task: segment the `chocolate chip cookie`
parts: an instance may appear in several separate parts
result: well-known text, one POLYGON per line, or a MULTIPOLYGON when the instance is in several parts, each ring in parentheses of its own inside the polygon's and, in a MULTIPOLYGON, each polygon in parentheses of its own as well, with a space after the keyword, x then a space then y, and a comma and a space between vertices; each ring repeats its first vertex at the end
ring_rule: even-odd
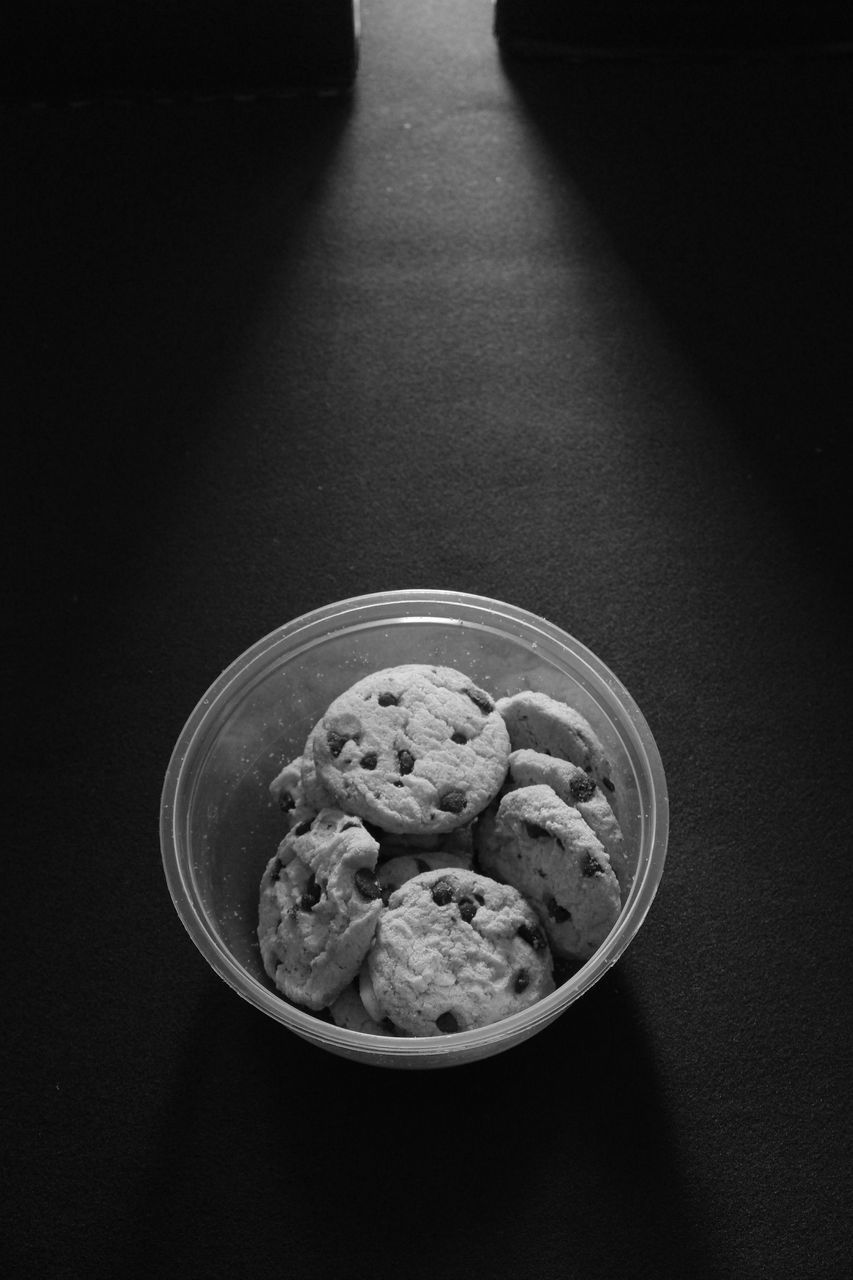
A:
POLYGON ((565 804, 550 786, 539 784, 508 791, 501 800, 491 829, 479 850, 481 870, 516 888, 537 910, 556 956, 581 961, 589 958, 607 936, 619 916, 621 905, 619 886, 603 846, 577 810, 565 804))
POLYGON ((301 787, 305 803, 317 811, 325 807, 334 807, 334 799, 318 778, 312 744, 313 730, 307 740, 300 760, 301 780, 301 787))
POLYGON ((508 730, 491 697, 460 672, 444 667, 413 664, 391 668, 365 677, 335 699, 309 739, 317 779, 336 805, 391 833, 436 835, 470 823, 498 791, 505 777, 510 747, 508 730))
POLYGON ((349 984, 330 1006, 328 1012, 335 1025, 363 1033, 385 1036, 395 1035, 395 1029, 388 1019, 374 1020, 365 1007, 359 992, 358 978, 354 983, 349 984))
POLYGON ((310 800, 303 781, 303 757, 298 757, 285 765, 269 785, 270 794, 286 818, 287 826, 291 829, 305 821, 313 819, 324 805, 316 803, 314 795, 310 800))
POLYGON ((264 967, 279 991, 295 1003, 316 1011, 331 1004, 357 975, 372 940, 383 904, 375 873, 378 845, 358 817, 328 808, 292 828, 269 863, 261 882, 258 937, 264 967))
POLYGON ((452 1033, 490 1024, 530 1006, 553 990, 553 968, 548 942, 535 912, 514 888, 467 870, 448 868, 419 874, 393 893, 379 921, 366 966, 372 996, 369 1006, 407 1033, 421 1037, 452 1033))
POLYGON ((586 719, 575 709, 543 693, 526 690, 498 700, 497 707, 508 728, 512 750, 526 748, 567 760, 590 774, 609 797, 612 805, 616 803, 616 785, 612 776, 612 767, 598 737, 586 719))
POLYGON ((472 858, 467 856, 440 851, 409 854, 400 854, 389 859, 380 865, 377 872, 377 879, 383 892, 383 898, 387 901, 390 895, 415 876, 425 872, 449 867, 467 870, 472 869, 472 858))
POLYGON ((550 786, 564 803, 577 809, 605 850, 618 881, 623 903, 627 898, 632 881, 620 825, 605 795, 592 776, 576 765, 564 760, 527 749, 520 749, 510 754, 507 790, 527 786, 541 784, 550 786))

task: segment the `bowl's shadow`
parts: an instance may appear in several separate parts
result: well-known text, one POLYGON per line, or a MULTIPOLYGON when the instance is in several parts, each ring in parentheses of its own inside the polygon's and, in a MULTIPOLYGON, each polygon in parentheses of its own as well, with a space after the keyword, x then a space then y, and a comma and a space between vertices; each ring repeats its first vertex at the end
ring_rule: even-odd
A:
POLYGON ((514 1258, 521 1274, 535 1274, 548 1258, 585 1277, 633 1274, 638 1258, 652 1258, 665 1238, 668 1262, 682 1274, 713 1274, 715 1269, 701 1212, 683 1184, 673 1133, 646 1028, 624 970, 610 974, 545 1031, 505 1054, 463 1067, 421 1072, 384 1070, 353 1063, 319 1051, 243 1005, 211 979, 143 1177, 135 1253, 154 1274, 179 1274, 199 1244, 186 1238, 186 1221, 192 1217, 221 1261, 236 1244, 223 1223, 277 1235, 294 1275, 311 1255, 310 1275, 331 1275, 344 1265, 350 1274, 440 1276, 501 1273, 514 1258), (449 1255, 445 1239, 459 1240, 467 1221, 470 1246, 463 1254, 449 1255), (213 1171, 199 1192, 205 1168, 213 1171))

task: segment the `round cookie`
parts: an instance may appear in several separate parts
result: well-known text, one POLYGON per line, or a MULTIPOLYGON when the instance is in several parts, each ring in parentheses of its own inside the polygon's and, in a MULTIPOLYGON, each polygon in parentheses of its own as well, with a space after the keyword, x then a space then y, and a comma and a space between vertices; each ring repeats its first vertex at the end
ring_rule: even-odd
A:
POLYGON ((359 992, 358 980, 349 984, 330 1006, 328 1011, 334 1024, 341 1027, 363 1033, 385 1036, 395 1035, 395 1030, 388 1019, 383 1019, 378 1021, 373 1019, 365 1007, 359 992))
POLYGON ((612 777, 612 766, 598 737, 586 719, 573 708, 543 693, 526 690, 499 700, 496 705, 508 728, 512 750, 528 748, 538 752, 567 760, 592 775, 610 799, 611 804, 616 804, 616 786, 612 777))
POLYGON ((398 855, 390 858, 378 867, 377 880, 383 892, 383 899, 387 902, 390 895, 415 876, 430 871, 449 867, 469 870, 473 867, 471 857, 442 851, 398 855))
POLYGON ((383 670, 365 677, 335 699, 309 739, 317 778, 338 807, 357 814, 387 832, 415 835, 436 835, 470 823, 497 793, 505 777, 510 747, 508 731, 491 698, 461 673, 450 668, 413 664, 383 670))
POLYGON ((380 844, 379 861, 405 853, 409 854, 432 853, 451 853, 467 858, 469 865, 473 860, 475 831, 478 819, 465 826, 456 828, 448 833, 433 835, 413 835, 377 832, 377 838, 380 844))
POLYGON ((261 882, 258 937, 264 967, 280 992, 294 1002, 316 1011, 331 1004, 357 975, 371 943, 382 907, 381 891, 373 875, 379 847, 358 818, 333 809, 324 809, 311 821, 303 821, 287 834, 265 871, 261 882))
POLYGON ((591 776, 578 766, 561 759, 528 749, 520 749, 510 754, 507 790, 539 784, 550 786, 564 803, 577 809, 604 848, 618 881, 623 902, 627 899, 632 881, 620 825, 604 793, 591 776))
POLYGON ((283 813, 289 813, 305 803, 301 779, 301 756, 285 765, 269 785, 269 791, 283 813))
POLYGON ((588 959, 609 933, 621 911, 619 886, 605 850, 577 810, 565 804, 549 785, 532 785, 507 792, 501 800, 492 828, 479 850, 480 864, 484 872, 514 886, 536 907, 556 957, 579 960, 588 959))
POLYGON ((334 799, 318 778, 316 768, 312 746, 313 729, 306 742, 301 759, 301 781, 302 791, 306 804, 313 807, 318 813, 321 808, 334 807, 334 799))
POLYGON ((449 868, 418 874, 393 893, 379 923, 366 966, 374 1015, 380 1012, 403 1030, 420 1037, 451 1033, 490 1024, 530 1006, 554 989, 551 955, 536 913, 513 888, 467 870, 449 868))
POLYGON ((290 829, 306 821, 312 820, 324 805, 313 803, 314 797, 309 798, 303 783, 303 757, 298 757, 285 765, 269 785, 269 791, 279 808, 286 816, 287 824, 290 829))

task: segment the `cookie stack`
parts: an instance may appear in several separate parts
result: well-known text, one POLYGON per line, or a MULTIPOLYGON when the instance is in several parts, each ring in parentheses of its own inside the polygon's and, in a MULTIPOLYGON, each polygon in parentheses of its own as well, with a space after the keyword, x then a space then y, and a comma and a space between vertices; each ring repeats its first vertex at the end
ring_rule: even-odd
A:
POLYGON ((258 937, 264 968, 284 998, 348 1028, 368 1034, 426 1036, 453 1033, 492 1023, 532 1005, 555 988, 555 972, 587 959, 611 931, 630 885, 611 767, 596 735, 578 711, 541 693, 524 691, 496 701, 458 670, 412 663, 367 675, 335 699, 309 736, 301 757, 287 763, 269 787, 290 827, 261 879, 258 937))

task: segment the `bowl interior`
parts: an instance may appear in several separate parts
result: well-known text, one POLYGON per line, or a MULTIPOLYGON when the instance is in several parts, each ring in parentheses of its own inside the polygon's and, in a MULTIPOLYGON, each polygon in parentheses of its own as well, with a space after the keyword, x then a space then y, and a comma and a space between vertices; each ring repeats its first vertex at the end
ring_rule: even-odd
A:
MULTIPOLYGON (((546 622, 496 602, 438 592, 416 592, 361 598, 306 615, 262 640, 224 672, 193 713, 175 750, 164 790, 164 861, 176 908, 199 946, 223 976, 244 995, 309 1037, 312 1024, 343 1053, 361 1043, 369 1054, 376 1052, 376 1038, 340 1032, 317 1019, 299 1015, 273 994, 262 965, 256 935, 259 879, 287 827, 268 791, 269 783, 284 763, 300 755, 308 734, 333 698, 366 673, 409 661, 458 667, 497 698, 529 687, 569 702, 591 720, 612 759, 620 819, 636 882, 622 919, 635 903, 636 929, 648 906, 636 903, 643 885, 660 874, 651 864, 653 851, 662 862, 661 835, 665 845, 665 798, 654 744, 640 712, 609 671, 579 644, 546 622)), ((463 1033, 430 1046, 418 1041, 395 1041, 395 1059, 410 1049, 422 1058, 434 1051, 443 1061, 450 1049, 476 1034, 463 1033)), ((494 1027, 486 1040, 501 1039, 494 1027)), ((528 1022, 539 1023, 548 1010, 528 1022)))

